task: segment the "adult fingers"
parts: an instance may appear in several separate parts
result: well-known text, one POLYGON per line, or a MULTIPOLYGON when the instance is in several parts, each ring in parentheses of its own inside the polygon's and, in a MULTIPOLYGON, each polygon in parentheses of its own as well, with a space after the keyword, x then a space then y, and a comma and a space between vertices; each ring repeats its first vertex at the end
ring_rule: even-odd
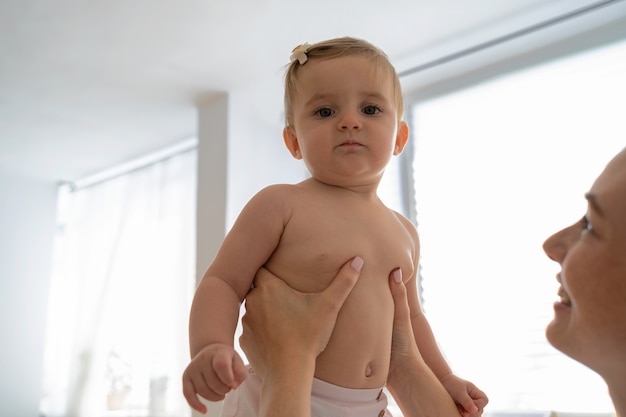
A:
POLYGON ((283 280, 275 275, 265 268, 261 267, 257 272, 254 279, 254 289, 258 288, 263 289, 271 288, 275 285, 286 285, 283 280))
POLYGON ((345 301, 357 282, 364 263, 363 259, 357 256, 350 261, 343 265, 334 279, 327 288, 323 291, 322 295, 324 299, 328 304, 329 308, 332 312, 338 313, 345 301))
POLYGON ((410 322, 410 312, 407 295, 407 291, 402 279, 402 272, 399 268, 392 271, 390 275, 390 284, 391 292, 394 302, 395 313, 394 316, 394 322, 405 321, 410 322))

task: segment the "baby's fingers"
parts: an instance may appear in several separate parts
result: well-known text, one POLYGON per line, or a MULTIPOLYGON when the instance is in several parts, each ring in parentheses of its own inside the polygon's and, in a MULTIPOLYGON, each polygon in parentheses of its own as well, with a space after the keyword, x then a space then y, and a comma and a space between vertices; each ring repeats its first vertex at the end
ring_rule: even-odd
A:
POLYGON ((235 354, 233 361, 233 366, 234 380, 235 384, 233 388, 236 388, 244 381, 248 374, 247 368, 238 354, 235 354))
POLYGON ((236 388, 240 383, 235 376, 233 369, 235 361, 235 357, 238 358, 238 355, 233 351, 220 350, 212 357, 212 367, 219 381, 215 381, 214 388, 220 392, 224 390, 224 394, 230 390, 236 388), (217 382, 221 383, 221 387, 217 382))
POLYGON ((482 415, 478 411, 477 407, 474 404, 471 409, 469 409, 462 405, 458 405, 459 410, 462 417, 479 417, 482 415))
POLYGON ((479 417, 483 414, 484 408, 487 405, 488 401, 486 394, 479 389, 472 383, 468 383, 467 399, 465 395, 459 405, 460 410, 463 417, 479 417))
POLYGON ((488 398, 486 394, 471 383, 469 389, 468 395, 471 397, 476 408, 476 411, 472 413, 468 413, 468 417, 480 417, 483 413, 484 409, 488 403, 488 398))
POLYGON ((224 399, 226 391, 230 390, 218 381, 218 385, 214 384, 210 385, 208 380, 213 380, 217 381, 217 377, 214 375, 205 376, 201 371, 189 366, 183 375, 183 393, 185 398, 190 406, 191 407, 201 413, 206 413, 207 410, 205 405, 200 400, 198 396, 210 401, 219 401, 224 399))
POLYGON ((205 405, 199 400, 198 395, 198 391, 195 386, 191 378, 190 379, 186 372, 183 376, 183 392, 184 396, 190 407, 202 414, 206 413, 207 410, 205 405))

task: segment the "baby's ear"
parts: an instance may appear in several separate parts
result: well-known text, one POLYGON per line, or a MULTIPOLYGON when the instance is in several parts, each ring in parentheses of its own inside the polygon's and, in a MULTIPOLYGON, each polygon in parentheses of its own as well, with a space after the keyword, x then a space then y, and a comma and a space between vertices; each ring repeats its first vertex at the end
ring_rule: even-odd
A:
POLYGON ((408 140, 409 136, 409 131, 407 123, 402 120, 399 124, 395 143, 393 155, 399 155, 403 150, 408 140))
POLYGON ((297 137, 295 131, 291 126, 288 126, 283 129, 283 138, 286 146, 294 158, 298 159, 298 160, 302 159, 302 155, 300 149, 297 137))

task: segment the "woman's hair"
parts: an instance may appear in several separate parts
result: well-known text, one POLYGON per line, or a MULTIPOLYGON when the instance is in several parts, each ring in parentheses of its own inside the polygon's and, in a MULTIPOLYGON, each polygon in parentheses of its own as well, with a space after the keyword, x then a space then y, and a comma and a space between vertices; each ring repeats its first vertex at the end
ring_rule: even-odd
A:
POLYGON ((297 92, 298 76, 299 69, 310 59, 320 59, 325 60, 349 56, 353 56, 358 55, 369 59, 388 72, 392 79, 398 115, 398 120, 402 120, 404 109, 404 104, 400 82, 396 70, 390 62, 388 56, 381 50, 375 46, 364 40, 350 37, 341 37, 327 40, 310 45, 305 44, 299 46, 294 49, 294 53, 299 50, 300 59, 295 59, 293 55, 291 63, 287 67, 285 78, 284 106, 285 116, 285 122, 286 126, 294 126, 293 113, 293 103, 297 92))

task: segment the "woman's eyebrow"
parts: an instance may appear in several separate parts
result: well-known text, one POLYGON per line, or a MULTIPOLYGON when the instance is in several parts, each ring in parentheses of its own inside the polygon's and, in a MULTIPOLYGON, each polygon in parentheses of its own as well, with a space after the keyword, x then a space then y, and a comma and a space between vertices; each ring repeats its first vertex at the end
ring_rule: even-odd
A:
POLYGON ((585 196, 591 208, 597 213, 601 216, 604 216, 604 213, 598 202, 596 195, 595 195, 591 193, 586 193, 585 196))

